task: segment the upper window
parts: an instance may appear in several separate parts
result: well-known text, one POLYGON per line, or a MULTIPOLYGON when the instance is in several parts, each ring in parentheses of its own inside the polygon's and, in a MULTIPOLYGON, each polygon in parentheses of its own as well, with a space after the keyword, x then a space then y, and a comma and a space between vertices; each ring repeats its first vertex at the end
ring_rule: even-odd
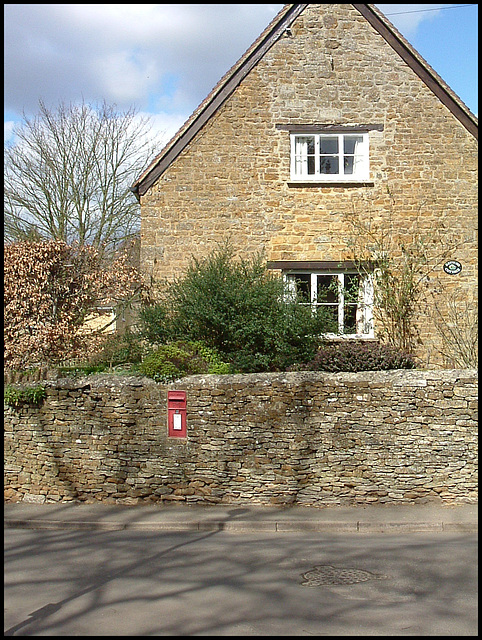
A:
POLYGON ((291 179, 295 181, 357 181, 369 179, 369 137, 367 132, 348 133, 323 133, 317 134, 291 133, 291 179))

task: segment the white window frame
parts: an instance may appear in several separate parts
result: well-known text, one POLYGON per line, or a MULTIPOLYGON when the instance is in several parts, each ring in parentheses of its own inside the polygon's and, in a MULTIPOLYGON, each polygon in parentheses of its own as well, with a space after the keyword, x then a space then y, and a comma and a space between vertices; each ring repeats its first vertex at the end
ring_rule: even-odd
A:
POLYGON ((350 269, 344 270, 322 270, 310 271, 297 269, 284 272, 283 276, 288 285, 289 290, 294 294, 296 293, 295 285, 297 276, 304 275, 310 275, 310 302, 300 304, 310 304, 313 309, 322 306, 338 306, 338 332, 323 334, 328 338, 338 338, 342 336, 346 338, 374 338, 373 303, 374 294, 373 281, 373 274, 361 274, 355 270, 350 269), (356 275, 360 276, 359 296, 356 314, 356 333, 346 333, 344 319, 345 309, 345 275, 356 275), (338 281, 338 303, 319 302, 317 298, 318 276, 326 276, 335 277, 338 281))
POLYGON ((369 133, 361 131, 340 132, 334 133, 321 132, 317 133, 298 131, 290 134, 291 154, 290 173, 292 181, 315 182, 356 182, 369 180, 369 133), (321 170, 321 158, 337 160, 339 170, 335 173, 326 173, 321 170), (325 139, 328 142, 337 142, 337 152, 323 153, 322 143, 325 139), (359 138, 353 153, 345 152, 345 142, 346 138, 359 138), (301 145, 306 144, 300 141, 304 138, 313 138, 313 153, 308 153, 307 147, 303 150, 301 145), (345 160, 353 158, 353 173, 345 173, 345 160), (313 165, 310 172, 309 164, 313 165))

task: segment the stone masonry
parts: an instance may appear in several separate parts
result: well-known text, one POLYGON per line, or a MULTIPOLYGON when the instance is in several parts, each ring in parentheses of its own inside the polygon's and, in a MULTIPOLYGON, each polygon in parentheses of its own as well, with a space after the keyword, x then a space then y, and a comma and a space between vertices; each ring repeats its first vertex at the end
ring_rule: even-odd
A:
POLYGON ((63 379, 46 382, 47 397, 41 406, 5 407, 5 499, 11 501, 74 501, 134 504, 140 502, 198 504, 232 503, 243 504, 325 506, 379 503, 415 503, 436 501, 448 504, 477 501, 477 371, 471 370, 422 371, 401 371, 329 374, 309 372, 189 377, 167 386, 145 378, 94 375, 79 379, 63 379), (167 437, 167 389, 181 389, 187 391, 187 439, 167 437))
MULTIPOLYGON (((264 250, 267 261, 341 261, 354 259, 350 245, 354 233, 346 218, 352 212, 390 232, 394 246, 409 242, 415 231, 420 231, 427 241, 445 224, 445 235, 452 234, 452 250, 445 258, 458 260, 463 268, 458 275, 447 275, 440 264, 431 275, 430 289, 442 311, 451 295, 471 306, 475 305, 477 269, 477 141, 352 4, 309 4, 291 25, 291 31, 272 46, 219 109, 141 199, 141 261, 143 272, 159 280, 180 277, 193 257, 205 257, 217 245, 229 240, 242 258, 264 250), (290 137, 287 125, 359 125, 364 122, 381 127, 370 131, 370 182, 344 185, 297 184, 290 181, 290 137)), ((436 355, 438 339, 430 307, 433 301, 429 293, 417 320, 423 345, 419 353, 425 367, 441 364, 436 355)), ((435 253, 440 251, 440 245, 433 245, 435 253)))

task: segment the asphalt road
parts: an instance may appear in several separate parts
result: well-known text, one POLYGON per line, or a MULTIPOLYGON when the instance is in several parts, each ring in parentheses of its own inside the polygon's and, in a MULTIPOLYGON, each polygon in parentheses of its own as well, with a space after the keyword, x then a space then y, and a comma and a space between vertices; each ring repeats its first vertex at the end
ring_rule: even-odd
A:
POLYGON ((116 635, 152 636, 201 635, 249 636, 256 635, 350 635, 354 636, 383 635, 477 635, 477 535, 460 533, 410 533, 405 535, 298 533, 241 534, 222 531, 196 532, 177 532, 29 530, 5 529, 5 635, 71 636, 116 635))

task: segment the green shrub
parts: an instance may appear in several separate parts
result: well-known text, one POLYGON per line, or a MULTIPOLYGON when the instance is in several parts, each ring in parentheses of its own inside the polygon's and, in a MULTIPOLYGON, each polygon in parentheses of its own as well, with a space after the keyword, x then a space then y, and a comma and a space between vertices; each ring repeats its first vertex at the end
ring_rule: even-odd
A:
POLYGON ((106 337, 99 350, 86 361, 67 366, 61 366, 57 369, 64 375, 71 376, 87 375, 105 372, 109 371, 122 369, 126 366, 122 373, 126 373, 134 369, 137 364, 141 362, 143 355, 145 355, 147 349, 140 337, 128 330, 123 334, 113 334, 106 337))
POLYGON ((207 258, 200 260, 193 259, 184 277, 175 281, 168 286, 162 302, 151 307, 143 313, 144 335, 161 338, 167 335, 170 340, 200 340, 214 349, 238 371, 247 372, 282 370, 294 362, 306 361, 314 356, 319 342, 318 336, 328 329, 328 320, 323 308, 313 315, 310 307, 301 305, 288 291, 286 283, 278 276, 269 272, 261 255, 243 260, 235 260, 233 250, 227 244, 214 250, 207 258))
POLYGON ((65 366, 58 367, 58 370, 60 373, 69 377, 74 377, 87 375, 99 373, 103 372, 108 369, 108 365, 104 364, 100 364, 96 365, 92 364, 77 364, 79 365, 65 366))
POLYGON ((88 365, 94 368, 98 367, 102 370, 125 364, 135 364, 140 363, 145 352, 145 349, 139 336, 128 330, 123 334, 113 334, 106 338, 100 351, 90 359, 88 365))
POLYGON ((207 367, 207 373, 212 374, 228 374, 233 372, 232 366, 230 364, 223 361, 219 353, 214 349, 206 345, 201 341, 195 341, 191 343, 193 348, 205 362, 207 367))
POLYGON ((304 365, 297 368, 318 371, 341 372, 375 371, 397 369, 413 369, 416 365, 412 356, 386 344, 381 344, 372 342, 351 341, 322 345, 312 360, 304 365))
POLYGON ((223 374, 231 372, 230 365, 222 361, 214 349, 210 348, 198 341, 185 341, 179 340, 159 347, 151 354, 137 367, 138 372, 159 382, 167 382, 190 375, 206 373, 211 374, 223 374))
POLYGON ((23 404, 30 404, 39 405, 46 396, 45 388, 41 385, 33 387, 16 387, 12 385, 8 385, 4 390, 4 404, 17 407, 23 404))
POLYGON ((152 344, 161 344, 167 342, 172 336, 172 332, 169 321, 169 316, 167 308, 162 303, 151 303, 140 309, 138 319, 140 336, 152 344))

